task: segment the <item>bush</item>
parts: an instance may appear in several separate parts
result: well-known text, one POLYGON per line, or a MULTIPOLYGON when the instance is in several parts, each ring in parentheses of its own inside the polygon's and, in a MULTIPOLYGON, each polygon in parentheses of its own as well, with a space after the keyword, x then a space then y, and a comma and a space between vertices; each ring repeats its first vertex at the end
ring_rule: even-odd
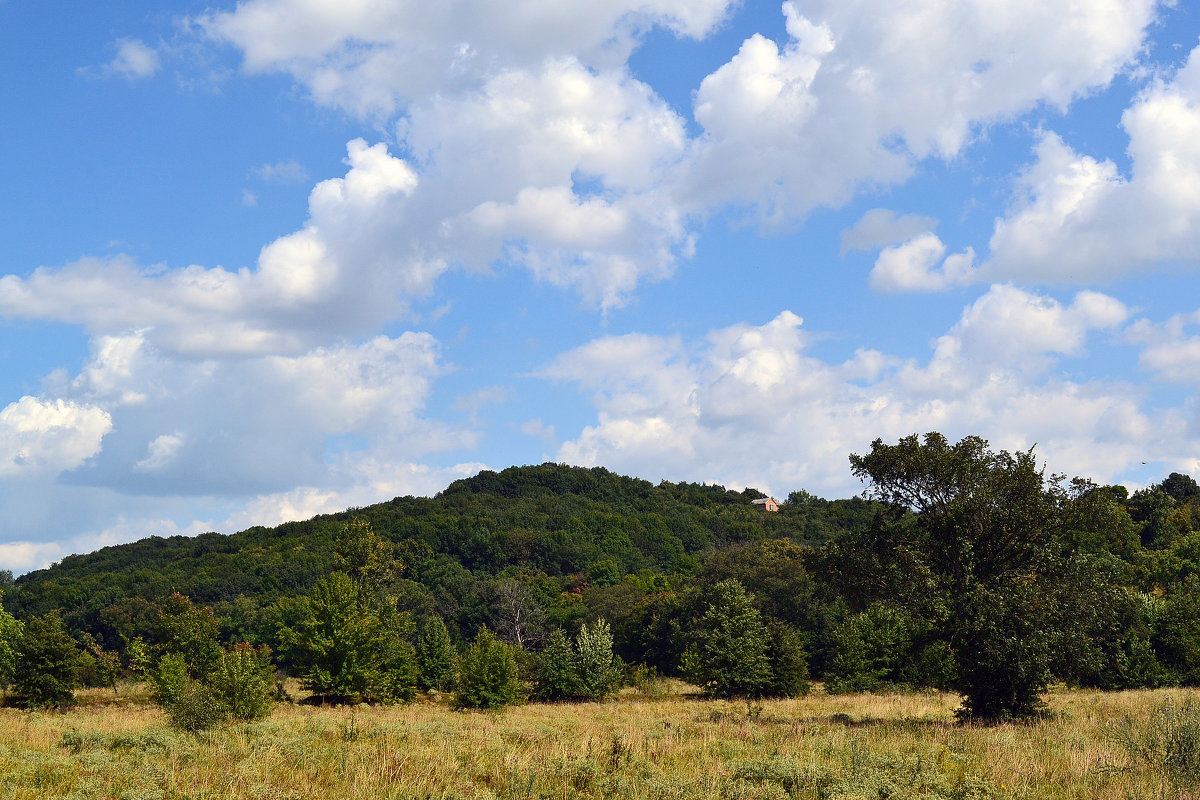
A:
POLYGON ((601 700, 616 692, 620 685, 621 669, 613 655, 613 638, 607 621, 601 617, 590 628, 584 623, 576 639, 575 661, 580 696, 590 700, 601 700))
POLYGON ((1144 725, 1135 725, 1127 720, 1113 731, 1113 737, 1134 764, 1140 764, 1156 772, 1165 780, 1177 786, 1200 784, 1200 707, 1189 699, 1180 704, 1169 702, 1158 707, 1144 725))
POLYGON ((835 651, 826 675, 826 689, 832 693, 868 692, 893 687, 903 682, 900 670, 911 654, 912 640, 906 615, 888 605, 874 604, 865 611, 846 620, 835 633, 835 651))
POLYGON ((446 691, 453 688, 456 654, 445 624, 441 617, 435 617, 422 628, 417 647, 417 656, 419 671, 419 681, 422 688, 427 690, 446 691))
POLYGON ((777 620, 771 620, 766 624, 768 639, 767 656, 771 669, 771 679, 764 688, 764 694, 775 697, 796 697, 807 693, 810 687, 807 661, 799 631, 777 620))
POLYGON ((206 730, 222 722, 227 717, 227 712, 221 701, 208 686, 189 678, 168 703, 164 704, 164 709, 168 715, 171 725, 177 729, 194 732, 206 730))
POLYGON ((682 669, 685 678, 700 687, 708 694, 719 697, 760 696, 767 691, 773 679, 767 655, 768 639, 765 626, 752 598, 737 580, 729 579, 716 584, 707 610, 695 623, 692 643, 684 653, 682 669))
POLYGON ((561 629, 555 629, 549 635, 545 646, 537 658, 535 686, 535 696, 542 701, 559 701, 573 699, 579 695, 580 689, 574 656, 571 645, 561 629))
POLYGON ((476 639, 463 655, 460 661, 458 686, 454 698, 455 708, 494 708, 517 702, 522 698, 516 659, 511 648, 498 640, 486 627, 482 627, 476 639))
POLYGON ((75 642, 68 633, 59 614, 55 611, 40 617, 33 617, 26 621, 15 661, 14 684, 24 706, 32 708, 66 705, 73 702, 73 690, 78 684, 78 676, 82 655, 75 642))
POLYGON ((221 707, 233 718, 246 721, 264 718, 270 714, 275 685, 269 647, 263 646, 256 649, 247 643, 241 643, 221 655, 209 681, 215 697, 221 707))

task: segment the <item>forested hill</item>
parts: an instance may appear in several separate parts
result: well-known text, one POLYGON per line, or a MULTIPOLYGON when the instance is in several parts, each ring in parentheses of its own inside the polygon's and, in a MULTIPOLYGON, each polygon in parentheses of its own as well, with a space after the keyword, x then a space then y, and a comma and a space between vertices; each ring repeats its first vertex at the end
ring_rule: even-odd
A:
POLYGON ((629 581, 666 586, 672 577, 695 573, 699 554, 739 542, 780 539, 816 545, 840 531, 867 525, 873 515, 873 504, 861 499, 827 501, 796 491, 773 513, 764 513, 751 501, 766 496, 752 489, 737 493, 714 485, 644 481, 605 470, 548 464, 485 472, 454 483, 434 498, 408 497, 271 528, 255 527, 230 535, 209 533, 194 537, 150 538, 64 559, 52 567, 24 575, 4 592, 4 606, 20 618, 60 608, 70 628, 89 631, 116 645, 149 624, 153 603, 177 591, 199 604, 213 606, 230 636, 250 636, 272 623, 262 615, 280 599, 306 594, 318 579, 335 569, 335 539, 351 519, 365 520, 377 534, 395 544, 399 590, 416 610, 439 614, 465 634, 489 619, 488 594, 499 580, 516 577, 543 599, 586 586, 614 585, 629 581))

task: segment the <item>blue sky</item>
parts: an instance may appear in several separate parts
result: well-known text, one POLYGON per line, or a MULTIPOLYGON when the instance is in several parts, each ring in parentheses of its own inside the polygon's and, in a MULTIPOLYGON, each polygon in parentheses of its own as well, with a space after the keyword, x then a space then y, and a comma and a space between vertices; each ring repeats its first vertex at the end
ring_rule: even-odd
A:
POLYGON ((960 2, 872 0, 580 0, 573 2, 247 0, 241 3, 68 3, 52 12, 27 0, 0 0, 0 153, 0 567, 25 572, 68 554, 154 534, 227 532, 439 489, 474 470, 548 461, 605 466, 625 474, 843 497, 858 492, 846 455, 918 431, 984 435, 998 448, 1035 448, 1049 470, 1137 487, 1178 471, 1200 476, 1200 291, 1200 13, 1188 5, 1135 0, 960 2))

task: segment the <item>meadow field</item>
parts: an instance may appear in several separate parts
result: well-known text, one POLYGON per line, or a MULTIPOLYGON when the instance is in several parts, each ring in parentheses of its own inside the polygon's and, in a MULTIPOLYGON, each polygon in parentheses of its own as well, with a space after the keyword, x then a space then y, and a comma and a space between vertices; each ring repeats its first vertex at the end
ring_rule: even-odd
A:
POLYGON ((1200 695, 1187 689, 1116 693, 1062 690, 1049 694, 1050 713, 1038 722, 981 727, 955 724, 956 696, 934 693, 826 696, 818 691, 803 698, 757 703, 706 700, 688 695, 682 684, 669 683, 653 695, 631 691, 602 704, 516 706, 497 712, 462 712, 430 699, 396 707, 317 707, 281 704, 266 721, 225 726, 199 735, 174 731, 138 686, 79 692, 77 707, 58 713, 0 709, 0 795, 7 800, 83 799, 144 800, 459 798, 965 798, 1090 798, 1119 800, 1200 796, 1193 784, 1200 732, 1190 710, 1200 695))

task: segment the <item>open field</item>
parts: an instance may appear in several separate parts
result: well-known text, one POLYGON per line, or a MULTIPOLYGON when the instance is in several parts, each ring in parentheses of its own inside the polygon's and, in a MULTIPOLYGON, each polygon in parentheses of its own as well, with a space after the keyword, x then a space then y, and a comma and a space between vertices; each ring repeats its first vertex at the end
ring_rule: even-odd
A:
POLYGON ((760 704, 694 699, 675 686, 659 698, 629 693, 602 705, 527 705, 496 713, 456 712, 432 700, 399 707, 319 708, 283 705, 263 722, 228 726, 200 736, 174 732, 135 686, 116 697, 102 690, 79 692, 80 706, 64 713, 33 713, 0 708, 0 797, 24 800, 103 798, 138 800, 154 798, 334 798, 338 800, 389 798, 910 798, 1147 798, 1200 796, 1186 784, 1170 783, 1149 765, 1132 763, 1114 734, 1127 719, 1136 731, 1149 725, 1155 709, 1200 698, 1187 690, 1105 693, 1063 690, 1050 694, 1051 715, 1037 723, 976 727, 953 724, 954 696, 938 694, 813 696, 760 704))

